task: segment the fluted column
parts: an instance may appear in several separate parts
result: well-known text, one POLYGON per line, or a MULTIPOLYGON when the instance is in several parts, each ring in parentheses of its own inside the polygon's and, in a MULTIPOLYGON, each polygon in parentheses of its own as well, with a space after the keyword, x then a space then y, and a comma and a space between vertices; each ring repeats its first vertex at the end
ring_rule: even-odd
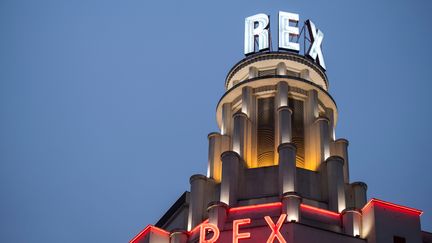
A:
POLYGON ((299 222, 301 217, 300 212, 300 206, 302 199, 297 193, 293 192, 288 192, 283 194, 282 199, 282 212, 287 214, 287 222, 299 222))
POLYGON ((251 87, 246 86, 242 88, 242 104, 241 109, 242 113, 246 114, 247 115, 245 136, 245 144, 244 149, 245 147, 244 155, 242 155, 243 160, 251 167, 253 163, 252 158, 252 136, 254 128, 253 129, 253 124, 250 118, 254 116, 255 114, 255 100, 253 94, 253 88, 251 87))
POLYGON ((355 237, 360 236, 361 228, 361 212, 355 209, 350 208, 352 209, 346 209, 342 211, 342 220, 344 233, 355 237))
POLYGON ((316 166, 319 167, 319 165, 327 159, 330 155, 330 149, 329 144, 330 140, 329 127, 329 121, 328 119, 323 117, 319 117, 315 122, 314 124, 316 133, 314 134, 316 147, 315 153, 316 151, 315 159, 316 157, 316 166))
POLYGON ((222 105, 222 117, 221 130, 221 134, 225 136, 226 134, 227 136, 231 135, 232 131, 232 110, 231 103, 226 103, 222 105))
POLYGON ((203 175, 197 174, 190 177, 190 183, 191 187, 190 198, 189 212, 188 223, 188 228, 189 230, 201 223, 207 214, 207 204, 213 199, 214 191, 214 185, 215 183, 213 179, 208 178, 203 175))
POLYGON ((296 187, 296 146, 292 143, 284 143, 279 145, 278 149, 279 157, 279 185, 280 191, 279 189, 281 195, 287 192, 295 192, 297 188, 296 187))
POLYGON ((354 207, 358 209, 360 209, 364 207, 366 205, 367 201, 367 184, 363 182, 353 182, 351 185, 353 193, 354 201, 354 207))
POLYGON ((232 207, 236 205, 237 203, 239 179, 239 173, 241 166, 241 158, 236 152, 232 151, 227 151, 222 153, 221 157, 222 163, 222 176, 220 201, 221 201, 232 207))
POLYGON ((331 155, 334 156, 339 156, 343 158, 344 160, 344 181, 345 183, 349 183, 349 168, 348 151, 348 147, 349 143, 348 140, 341 138, 336 140, 332 143, 331 150, 331 155))
POLYGON ((291 119, 292 113, 291 109, 287 106, 283 106, 278 108, 277 113, 278 111, 278 144, 280 144, 287 143, 292 141, 292 128, 291 119))
POLYGON ((253 89, 250 87, 246 86, 242 88, 242 102, 241 111, 247 115, 248 117, 251 115, 253 107, 253 89))
POLYGON ((337 212, 341 212, 346 207, 345 196, 345 190, 343 178, 343 164, 344 162, 342 157, 336 156, 331 156, 325 161, 326 165, 327 190, 328 194, 328 200, 329 210, 337 212))
POLYGON ((227 135, 222 135, 221 138, 221 154, 226 151, 229 151, 231 148, 231 137, 227 135))
POLYGON ((217 201, 219 202, 213 202, 209 203, 207 210, 208 211, 209 219, 209 223, 216 225, 219 229, 220 230, 222 231, 227 217, 228 205, 222 202, 217 201))
POLYGON ((277 84, 276 104, 277 108, 281 107, 288 106, 288 99, 289 87, 287 82, 283 81, 282 81, 277 84))
POLYGON ((188 235, 186 231, 182 230, 174 230, 170 235, 170 243, 187 243, 188 239, 188 235))
POLYGON ((316 157, 316 152, 317 148, 316 143, 317 138, 314 123, 318 117, 318 93, 314 90, 307 91, 308 92, 304 107, 305 111, 304 123, 305 133, 305 168, 312 170, 317 170, 318 166, 318 161, 316 157))
POLYGON ((292 112, 288 105, 288 101, 289 103, 288 97, 289 87, 287 83, 282 81, 277 84, 277 88, 276 101, 275 103, 277 111, 277 117, 276 136, 277 140, 276 147, 283 143, 291 142, 292 135, 291 120, 292 112))
POLYGON ((222 135, 218 133, 210 133, 208 136, 209 145, 208 154, 208 170, 207 175, 209 178, 213 178, 216 182, 221 182, 222 165, 220 157, 221 155, 221 151, 222 135))
POLYGON ((248 118, 246 114, 241 112, 238 112, 233 115, 234 124, 234 128, 232 142, 232 150, 237 153, 239 154, 242 159, 245 159, 247 151, 247 128, 248 118))
POLYGON ((326 116, 329 120, 329 132, 331 141, 334 141, 335 139, 335 122, 334 111, 330 108, 325 108, 325 112, 326 116))

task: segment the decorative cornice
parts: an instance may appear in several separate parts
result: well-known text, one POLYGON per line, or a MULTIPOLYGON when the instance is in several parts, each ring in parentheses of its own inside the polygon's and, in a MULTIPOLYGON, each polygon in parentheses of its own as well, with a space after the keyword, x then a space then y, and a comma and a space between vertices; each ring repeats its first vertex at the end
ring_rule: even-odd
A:
MULTIPOLYGON (((253 82, 259 80, 272 78, 276 78, 291 79, 306 83, 311 85, 317 88, 323 92, 332 100, 335 105, 336 109, 337 107, 336 103, 335 101, 331 95, 323 88, 315 83, 305 79, 293 76, 285 75, 269 75, 267 76, 257 77, 255 78, 247 79, 235 85, 225 92, 223 96, 220 98, 216 107, 219 107, 220 103, 227 94, 238 87, 247 83, 253 82)), ((298 92, 298 91, 302 89, 291 89, 290 91, 298 92)), ((322 104, 323 103, 319 104, 322 105, 322 104)))
POLYGON ((264 52, 262 53, 258 53, 248 56, 240 61, 234 65, 228 73, 226 79, 225 84, 225 88, 228 89, 228 83, 234 75, 238 71, 246 66, 259 61, 275 59, 281 59, 295 61, 304 64, 313 69, 322 77, 325 82, 327 91, 329 87, 328 80, 324 70, 319 66, 304 56, 298 54, 287 52, 264 52))

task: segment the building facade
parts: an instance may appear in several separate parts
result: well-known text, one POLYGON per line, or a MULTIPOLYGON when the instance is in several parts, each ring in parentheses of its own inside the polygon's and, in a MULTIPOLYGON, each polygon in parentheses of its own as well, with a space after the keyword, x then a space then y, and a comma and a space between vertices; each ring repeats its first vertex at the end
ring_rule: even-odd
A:
POLYGON ((190 179, 190 191, 183 194, 154 226, 150 225, 129 242, 135 243, 242 242, 272 242, 375 243, 413 243, 432 242, 432 234, 421 230, 420 218, 422 211, 377 199, 367 200, 367 185, 363 182, 350 182, 349 169, 348 140, 334 136, 338 117, 337 105, 328 91, 329 83, 324 69, 310 58, 293 52, 282 51, 274 52, 266 51, 249 55, 232 67, 227 76, 225 84, 226 91, 219 101, 216 113, 217 121, 220 131, 208 134, 209 147, 207 175, 193 175, 190 179))

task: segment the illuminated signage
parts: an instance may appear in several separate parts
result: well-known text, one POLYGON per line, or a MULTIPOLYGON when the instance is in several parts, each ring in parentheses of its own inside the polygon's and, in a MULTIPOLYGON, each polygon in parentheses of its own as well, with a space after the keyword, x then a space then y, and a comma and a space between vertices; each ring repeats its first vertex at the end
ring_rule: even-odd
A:
POLYGON ((270 236, 267 241, 267 243, 272 243, 277 238, 279 243, 287 243, 280 232, 280 229, 282 226, 285 220, 286 216, 286 214, 281 214, 276 224, 274 224, 274 223, 269 216, 264 216, 265 220, 269 226, 272 230, 272 232, 270 236))
MULTIPOLYGON (((207 219, 190 231, 186 232, 190 236, 194 236, 199 233, 197 238, 199 243, 216 243, 226 236, 225 235, 221 237, 221 233, 219 229, 215 224, 209 223, 209 219, 207 219)), ((152 242, 169 242, 170 235, 171 233, 163 229, 150 225, 149 225, 133 238, 129 243, 152 242), (168 241, 149 240, 152 234, 168 240, 168 241)), ((283 243, 287 243, 282 234, 281 228, 286 221, 292 222, 294 221, 288 220, 287 221, 288 215, 284 212, 275 223, 270 216, 265 216, 264 219, 268 226, 271 230, 269 234, 263 238, 263 242, 270 243, 276 242, 283 243)), ((252 223, 251 218, 233 219, 232 232, 232 241, 236 243, 242 243, 242 240, 253 240, 256 236, 256 230, 254 234, 255 237, 252 237, 252 233, 248 231, 247 226, 254 226, 251 228, 257 228, 252 223)), ((378 207, 384 209, 417 216, 421 216, 423 212, 420 210, 403 206, 373 198, 361 209, 362 213, 367 211, 374 207, 378 207)), ((282 206, 282 202, 274 202, 276 203, 271 203, 245 206, 230 208, 228 212, 228 215, 232 213, 248 213, 256 211, 279 209, 280 210, 282 206)), ((319 215, 319 217, 328 217, 339 222, 342 218, 342 214, 304 204, 300 204, 300 210, 302 214, 309 215, 319 215)), ((355 231, 354 236, 358 234, 359 230, 358 227, 355 231)), ((262 233, 258 233, 258 236, 262 236, 262 233)))
MULTIPOLYGON (((270 20, 268 15, 261 13, 245 18, 244 54, 247 55, 259 51, 268 50, 271 44, 270 37, 270 20)), ((300 45, 298 42, 298 38, 300 34, 300 30, 298 25, 299 19, 299 15, 295 13, 284 12, 280 11, 279 14, 278 48, 281 50, 285 50, 299 52, 300 50, 300 45), (292 40, 297 37, 297 42, 292 40)), ((310 46, 306 54, 308 56, 318 63, 323 69, 326 69, 321 47, 324 36, 323 32, 315 27, 315 24, 311 21, 307 19, 306 24, 309 31, 310 46)))
POLYGON ((264 14, 256 14, 256 15, 245 18, 245 54, 251 53, 255 51, 255 42, 256 36, 258 39, 258 50, 265 50, 269 48, 269 17, 264 14))
MULTIPOLYGON (((265 216, 264 218, 268 225, 271 230, 271 233, 268 238, 266 242, 271 243, 277 239, 279 243, 287 243, 280 231, 282 226, 285 221, 287 214, 281 214, 277 222, 275 224, 269 216, 265 216)), ((200 227, 200 232, 199 243, 215 243, 219 238, 220 232, 217 226, 213 224, 209 223, 203 223, 200 227), (213 232, 212 236, 208 239, 206 239, 207 232, 213 232)), ((244 239, 249 239, 251 236, 250 232, 246 232, 240 233, 239 230, 240 226, 249 225, 252 219, 248 218, 233 220, 232 235, 232 243, 239 243, 239 240, 244 239)))
POLYGON ((251 219, 249 218, 245 218, 247 219, 243 219, 235 220, 233 222, 233 243, 238 243, 240 239, 246 239, 250 238, 250 234, 249 232, 243 233, 239 233, 239 226, 242 225, 246 225, 251 223, 251 219))
POLYGON ((213 224, 209 223, 204 223, 206 224, 202 224, 200 228, 200 233, 199 242, 202 243, 214 243, 219 238, 220 232, 217 226, 213 224), (206 235, 208 231, 212 231, 213 232, 213 236, 209 239, 206 239, 206 235))

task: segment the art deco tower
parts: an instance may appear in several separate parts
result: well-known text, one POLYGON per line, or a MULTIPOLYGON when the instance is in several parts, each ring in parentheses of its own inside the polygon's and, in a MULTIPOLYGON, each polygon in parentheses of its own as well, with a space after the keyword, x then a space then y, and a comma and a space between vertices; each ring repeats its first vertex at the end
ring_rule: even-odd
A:
POLYGON ((334 137, 338 114, 336 103, 328 92, 329 83, 326 74, 317 64, 305 57, 287 52, 267 52, 249 56, 238 63, 229 71, 225 84, 226 91, 217 105, 217 121, 221 132, 209 134, 208 176, 196 175, 191 177, 190 207, 188 221, 189 230, 207 218, 207 205, 214 201, 220 201, 230 207, 261 204, 275 202, 282 202, 291 205, 288 219, 299 221, 299 203, 340 213, 346 208, 360 210, 366 203, 366 184, 361 182, 351 183, 349 179, 348 140, 334 137))
POLYGON ((190 179, 190 191, 183 194, 154 226, 148 226, 130 242, 168 243, 205 242, 312 242, 369 243, 430 242, 431 233, 422 232, 420 226, 421 211, 375 199, 367 201, 367 185, 362 182, 350 182, 349 171, 348 140, 336 137, 335 133, 338 117, 337 105, 329 93, 329 81, 323 69, 313 59, 291 52, 260 52, 247 56, 231 68, 225 81, 226 91, 217 103, 216 116, 220 131, 209 134, 208 170, 206 175, 193 175, 190 179))

